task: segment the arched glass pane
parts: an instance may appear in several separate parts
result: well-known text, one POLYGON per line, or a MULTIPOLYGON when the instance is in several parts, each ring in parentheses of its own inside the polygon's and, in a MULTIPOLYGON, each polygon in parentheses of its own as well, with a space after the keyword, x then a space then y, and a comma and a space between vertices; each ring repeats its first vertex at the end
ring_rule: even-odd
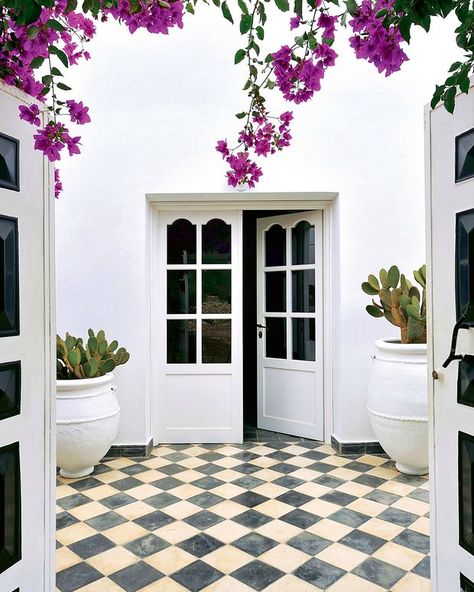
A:
POLYGON ((179 219, 167 227, 167 260, 168 264, 192 264, 196 263, 196 225, 192 224, 189 220, 183 219, 179 219))
POLYGON ((274 266, 281 266, 286 265, 286 230, 276 223, 270 229, 265 232, 265 264, 267 267, 274 266))
POLYGON ((315 227, 306 221, 300 221, 292 230, 292 265, 312 264, 315 263, 315 227))
POLYGON ((227 264, 231 263, 231 226, 227 224, 222 220, 218 219, 212 219, 207 224, 202 226, 202 263, 207 264, 227 264))

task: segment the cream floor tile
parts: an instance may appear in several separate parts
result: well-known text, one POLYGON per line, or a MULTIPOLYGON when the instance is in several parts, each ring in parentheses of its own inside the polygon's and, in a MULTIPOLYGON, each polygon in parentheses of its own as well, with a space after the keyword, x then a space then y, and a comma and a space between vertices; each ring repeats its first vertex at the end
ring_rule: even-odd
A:
POLYGON ((391 480, 392 481, 387 481, 383 483, 378 487, 381 491, 385 491, 391 493, 402 496, 406 496, 416 488, 407 484, 401 483, 391 480))
POLYGON ((86 496, 94 500, 98 501, 110 496, 117 494, 117 490, 109 485, 105 484, 93 488, 86 491, 86 496))
POLYGON ((135 464, 135 461, 133 461, 129 458, 125 457, 121 457, 113 460, 108 460, 106 464, 110 467, 114 469, 119 469, 130 466, 130 465, 135 464))
POLYGON ((83 560, 67 547, 62 547, 56 550, 56 571, 58 572, 71 566, 81 562, 83 560))
MULTIPOLYGON (((293 444, 284 449, 286 453, 295 455, 295 456, 299 455, 304 454, 309 451, 308 450, 308 449, 302 446, 297 445, 299 444, 293 444)), ((311 461, 314 462, 314 461, 315 460, 311 461)))
POLYGON ((294 510, 294 507, 290 505, 275 499, 271 499, 253 508, 258 511, 264 514, 273 518, 278 518, 294 510))
POLYGON ((302 530, 292 525, 282 521, 278 520, 274 520, 256 529, 256 532, 268 537, 280 543, 285 543, 294 536, 302 532, 302 530))
POLYGON ((157 494, 157 488, 149 484, 144 484, 127 490, 125 493, 129 495, 138 500, 143 500, 147 498, 157 494))
POLYGON ((218 479, 227 483, 233 481, 242 477, 242 474, 234 470, 230 469, 225 469, 220 472, 215 474, 214 476, 218 479))
POLYGON ((372 491, 372 488, 362 484, 353 481, 349 481, 340 486, 336 488, 336 490, 358 497, 363 497, 367 494, 372 491))
MULTIPOLYGON (((300 468, 305 468, 311 465, 312 464, 314 464, 315 460, 313 459, 302 456, 296 456, 293 458, 289 459, 292 465, 302 467, 300 468)), ((285 451, 286 453, 286 448, 285 451)))
POLYGON ((328 473, 331 476, 337 477, 345 480, 350 481, 360 476, 360 473, 343 467, 339 467, 328 473))
POLYGON ((65 484, 62 484, 56 488, 56 499, 61 499, 67 496, 73 495, 77 493, 77 491, 69 485, 65 484))
POLYGON ((172 448, 165 445, 160 445, 153 448, 152 453, 153 456, 160 457, 164 456, 168 454, 174 453, 176 451, 172 448))
POLYGON ((138 562, 141 559, 120 545, 88 559, 86 562, 96 569, 101 573, 105 575, 109 575, 138 562))
MULTIPOLYGON (((203 492, 203 490, 194 485, 188 484, 184 484, 168 491, 171 494, 183 500, 186 500, 190 498, 203 492)), ((156 487, 155 489, 155 495, 157 492, 156 487)))
POLYGON ((198 512, 200 510, 197 506, 186 500, 182 500, 175 503, 162 509, 167 514, 178 520, 181 520, 198 512))
POLYGON ((416 551, 397 544, 392 542, 388 542, 377 550, 372 556, 407 571, 411 571, 424 557, 425 555, 416 551))
POLYGON ((57 532, 56 537, 58 541, 62 544, 66 546, 83 539, 96 534, 95 530, 86 524, 80 522, 78 523, 62 529, 57 532))
POLYGON ((322 551, 317 556, 317 558, 342 569, 346 571, 351 571, 358 565, 367 559, 367 555, 355 549, 353 549, 339 543, 334 543, 322 551))
POLYGON ((291 472, 291 476, 309 482, 318 477, 321 476, 321 473, 307 468, 296 469, 296 471, 291 472))
POLYGON ((137 592, 188 592, 190 591, 179 584, 179 583, 168 577, 164 577, 166 578, 161 578, 158 582, 150 584, 144 588, 142 588, 137 592))
POLYGON ((418 500, 410 498, 402 498, 396 501, 393 505, 393 507, 421 516, 424 516, 429 510, 429 504, 425 502, 418 500))
POLYGON ((359 462, 375 466, 379 466, 385 463, 387 460, 385 457, 381 456, 367 454, 358 458, 358 462, 359 462))
POLYGON ((231 468, 236 466, 242 463, 242 461, 238 459, 230 457, 227 456, 214 462, 215 465, 225 468, 231 468))
MULTIPOLYGON (((308 583, 293 575, 288 574, 264 589, 267 592, 321 592, 320 588, 308 583)), ((227 591, 231 592, 231 590, 227 591)))
POLYGON ((228 519, 241 514, 244 510, 241 504, 236 503, 231 500, 226 500, 209 508, 209 510, 218 515, 228 519))
POLYGON ((208 462, 204 460, 196 457, 191 457, 180 461, 180 465, 185 467, 189 469, 194 469, 207 463, 208 462))
POLYGON ((92 583, 80 588, 80 592, 123 592, 123 589, 108 578, 102 578, 92 583))
POLYGON ((354 529, 338 522, 333 521, 329 519, 323 519, 307 529, 308 532, 312 533, 327 539, 328 540, 336 542, 345 536, 354 529))
POLYGON ((274 449, 269 447, 262 444, 257 444, 254 448, 253 446, 251 450, 254 454, 261 455, 267 455, 272 453, 276 451, 274 449))
POLYGON ((390 480, 395 478, 401 474, 394 468, 393 469, 382 467, 376 467, 367 472, 368 475, 375 476, 383 479, 390 480))
POLYGON ((196 561, 196 557, 180 548, 175 546, 171 546, 144 559, 145 562, 151 565, 156 569, 166 575, 169 575, 196 561))
POLYGON ((420 518, 416 520, 413 524, 411 524, 409 528, 418 532, 422 534, 424 534, 428 536, 430 535, 430 523, 428 518, 426 517, 420 517, 420 518))
POLYGON ((314 449, 316 450, 323 453, 332 455, 336 453, 335 452, 333 448, 330 445, 326 444, 322 444, 322 445, 314 449))
POLYGON ((212 493, 218 495, 227 499, 230 499, 240 494, 245 492, 246 490, 233 484, 229 483, 225 483, 225 484, 212 489, 212 493))
POLYGON ((331 489, 325 486, 315 483, 310 482, 306 482, 296 487, 295 490, 296 491, 303 493, 312 497, 317 498, 331 491, 331 489))
POLYGON ((328 464, 340 467, 342 467, 352 462, 352 459, 347 458, 342 456, 333 455, 321 460, 326 464, 328 464))
POLYGON ((355 511, 359 512, 368 516, 375 517, 377 516, 386 509, 386 506, 377 502, 363 498, 359 498, 348 505, 347 508, 355 511))
POLYGON ((199 533, 200 531, 194 527, 184 522, 176 521, 161 528, 153 532, 155 535, 159 536, 167 541, 172 544, 177 544, 199 533))
POLYGON ((409 573, 398 581, 392 588, 392 592, 431 592, 431 585, 430 581, 422 577, 412 573, 409 573))
POLYGON ((179 480, 182 481, 186 483, 190 483, 199 479, 203 478, 203 474, 197 471, 192 469, 187 470, 179 473, 178 476, 179 480))
POLYGON ((134 520, 147 514, 155 511, 155 508, 141 501, 136 502, 122 506, 114 511, 121 515, 129 520, 134 520))
POLYGON ((142 465, 152 469, 159 469, 159 467, 166 466, 164 465, 169 464, 169 461, 160 457, 151 457, 151 458, 142 462, 142 465))
POLYGON ((262 469, 252 474, 252 477, 254 477, 262 480, 268 482, 270 482, 282 476, 282 473, 266 468, 267 469, 262 469))
POLYGON ((225 574, 229 574, 246 564, 254 560, 254 557, 241 550, 229 545, 226 545, 205 556, 204 560, 218 570, 225 574))
POLYGON ((84 521, 97 516, 105 513, 109 511, 107 507, 103 505, 98 502, 91 502, 86 504, 69 509, 68 513, 72 515, 79 520, 84 521))
POLYGON ((122 545, 136 539, 149 533, 149 531, 138 525, 132 522, 127 522, 107 530, 106 533, 107 538, 108 538, 118 545, 122 545))
POLYGON ((264 456, 261 457, 253 460, 252 459, 252 464, 263 468, 268 468, 280 462, 278 460, 264 456))
POLYGON ((259 560, 263 561, 286 573, 292 572, 309 559, 307 554, 292 547, 284 544, 280 544, 259 556, 259 560))
POLYGON ((312 513, 320 517, 327 517, 341 509, 338 505, 319 499, 314 499, 299 507, 302 508, 301 509, 312 513))
POLYGON ((280 486, 273 483, 265 483, 252 490, 254 492, 267 497, 273 499, 279 496, 288 491, 286 488, 280 486))
POLYGON ((359 526, 359 530, 379 537, 384 539, 388 541, 394 538, 404 530, 404 527, 376 518, 373 518, 359 526))
POLYGON ((202 592, 254 592, 254 589, 242 583, 235 579, 230 576, 226 576, 206 587, 202 592))
POLYGON ((97 479, 103 483, 107 484, 130 476, 118 470, 112 470, 112 471, 101 474, 96 476, 97 479))
POLYGON ((352 574, 346 574, 328 589, 327 592, 385 592, 384 589, 377 585, 352 574))
POLYGON ((147 484, 162 478, 167 475, 157 470, 148 470, 148 471, 141 473, 137 476, 142 483, 147 484))
MULTIPOLYGON (((191 445, 191 446, 181 451, 184 453, 190 456, 199 456, 203 454, 209 453, 209 450, 200 446, 196 445, 191 445)), ((174 449, 173 452, 177 452, 174 449)), ((220 454, 220 449, 218 451, 220 454)))
POLYGON ((216 538, 224 543, 228 544, 234 541, 248 533, 250 529, 247 528, 230 520, 226 520, 221 522, 206 530, 206 533, 216 538))

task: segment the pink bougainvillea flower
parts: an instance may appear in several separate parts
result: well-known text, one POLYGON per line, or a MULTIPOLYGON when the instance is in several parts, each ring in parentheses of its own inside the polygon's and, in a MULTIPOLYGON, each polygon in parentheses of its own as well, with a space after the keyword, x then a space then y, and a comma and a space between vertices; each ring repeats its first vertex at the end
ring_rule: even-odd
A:
POLYGON ((231 168, 227 173, 228 184, 233 187, 246 184, 251 188, 255 187, 255 183, 258 181, 262 174, 262 170, 254 162, 249 159, 249 154, 246 152, 240 152, 235 155, 230 155, 225 159, 231 168))
POLYGON ((59 170, 55 167, 54 174, 54 188, 55 198, 58 198, 63 189, 61 180, 60 179, 60 175, 59 170))
POLYGON ((39 116, 40 112, 38 106, 34 104, 30 106, 25 106, 23 105, 19 106, 20 115, 20 119, 25 121, 36 126, 41 126, 41 121, 39 116))
POLYGON ((71 121, 82 125, 90 122, 92 120, 88 114, 89 108, 83 105, 82 101, 78 102, 71 100, 67 100, 66 103, 71 119, 71 121))
POLYGON ((219 140, 215 148, 217 151, 221 153, 223 158, 224 158, 229 155, 230 152, 227 146, 227 141, 223 140, 219 140))
POLYGON ((299 15, 296 15, 290 19, 290 30, 293 30, 299 27, 301 23, 301 19, 299 15))

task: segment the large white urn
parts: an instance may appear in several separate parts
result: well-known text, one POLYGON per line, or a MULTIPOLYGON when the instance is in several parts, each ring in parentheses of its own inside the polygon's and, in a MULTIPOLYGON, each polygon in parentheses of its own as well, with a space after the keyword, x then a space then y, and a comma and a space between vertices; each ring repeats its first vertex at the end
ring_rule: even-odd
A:
POLYGON ((120 409, 115 393, 115 388, 111 383, 114 375, 110 373, 103 376, 89 379, 57 380, 57 464, 60 468, 61 476, 69 478, 78 478, 91 474, 95 466, 104 456, 116 438, 119 425, 120 409))
POLYGON ((397 340, 381 339, 376 342, 376 347, 369 379, 368 410, 371 423, 377 438, 388 455, 396 461, 396 467, 400 472, 411 475, 422 475, 428 473, 428 412, 427 389, 427 351, 426 344, 402 344, 397 340))

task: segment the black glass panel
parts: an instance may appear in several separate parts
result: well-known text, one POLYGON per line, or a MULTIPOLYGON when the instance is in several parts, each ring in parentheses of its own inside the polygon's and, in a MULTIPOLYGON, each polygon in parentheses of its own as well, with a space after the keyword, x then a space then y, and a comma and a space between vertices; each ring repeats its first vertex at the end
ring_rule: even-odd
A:
POLYGON ((458 403, 470 406, 474 406, 474 356, 467 355, 459 362, 458 371, 457 394, 457 401, 458 403))
POLYGON ((287 355, 286 318, 265 318, 266 332, 266 357, 271 358, 286 359, 287 355))
POLYGON ((231 226, 219 219, 213 219, 202 227, 202 263, 207 264, 231 264, 231 226))
POLYGON ((202 363, 231 363, 231 321, 226 319, 202 320, 202 363))
POLYGON ((167 320, 167 362, 171 364, 176 363, 196 363, 196 320, 167 320))
MULTIPOLYGON (((474 304, 474 209, 456 214, 456 311, 458 320, 465 311, 469 304, 474 304)), ((463 326, 474 326, 474 318, 468 318, 463 326)))
POLYGON ((459 529, 460 545, 472 554, 474 554, 474 497, 473 493, 474 477, 474 437, 459 431, 459 529))
POLYGON ((474 584, 466 577, 462 574, 460 576, 460 580, 461 592, 474 592, 474 584))
POLYGON ((231 313, 231 270, 202 270, 202 313, 209 314, 224 314, 231 313))
POLYGON ((17 219, 3 216, 0 216, 0 336, 19 335, 19 284, 18 261, 18 224, 17 219))
POLYGON ((19 191, 19 141, 16 139, 0 133, 0 187, 19 191))
POLYGON ((311 264, 315 263, 315 227, 306 221, 300 221, 292 230, 292 265, 311 264))
POLYGON ((293 359, 296 360, 315 361, 315 319, 309 318, 299 318, 297 319, 292 319, 293 354, 293 359))
POLYGON ((20 413, 21 397, 21 365, 20 361, 16 361, 2 364, 0 364, 0 419, 4 419, 16 415, 20 413))
POLYGON ((196 264, 196 225, 193 225, 189 220, 183 219, 179 219, 167 227, 167 260, 168 264, 196 264))
POLYGON ((21 559, 21 504, 20 477, 19 444, 17 443, 0 448, 0 574, 21 559))
POLYGON ((167 310, 168 314, 175 314, 196 313, 196 271, 186 271, 174 270, 172 271, 167 271, 167 310))
POLYGON ((274 266, 281 266, 286 265, 286 229, 277 224, 271 227, 265 234, 265 264, 267 267, 274 266))
POLYGON ((293 312, 315 312, 315 270, 304 270, 302 271, 292 271, 292 308, 293 312))
POLYGON ((265 304, 266 312, 286 312, 286 271, 279 271, 277 272, 265 272, 265 304))
POLYGON ((456 182, 473 177, 474 175, 474 128, 456 137, 456 143, 455 147, 456 155, 456 165, 455 178, 456 182))

